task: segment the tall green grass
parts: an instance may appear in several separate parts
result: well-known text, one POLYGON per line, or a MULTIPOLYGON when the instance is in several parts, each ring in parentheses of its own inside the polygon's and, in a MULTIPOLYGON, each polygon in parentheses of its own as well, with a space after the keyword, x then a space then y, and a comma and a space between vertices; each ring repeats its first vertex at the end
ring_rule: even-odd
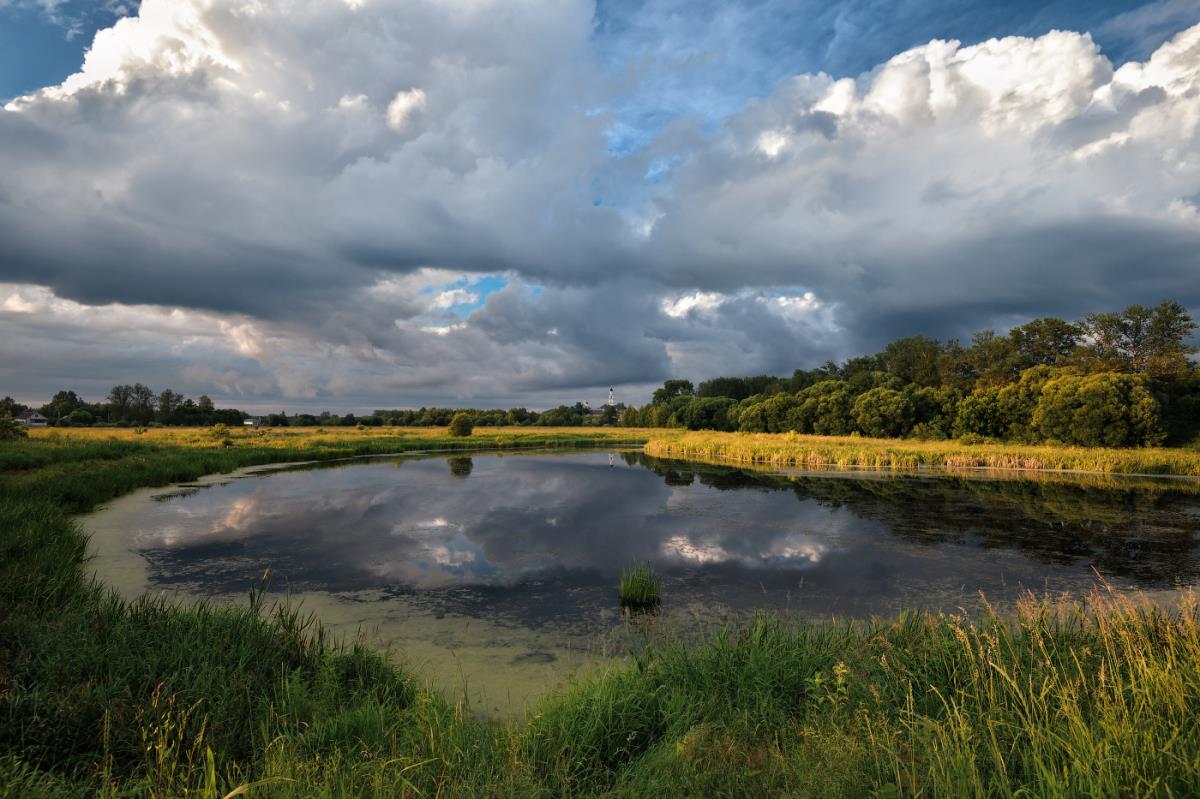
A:
POLYGON ((254 595, 246 606, 181 605, 159 597, 126 602, 83 576, 84 538, 68 514, 143 482, 194 478, 196 469, 237 465, 225 456, 167 448, 106 458, 7 471, 0 481, 0 797, 205 797, 395 797, 943 796, 1192 796, 1200 782, 1200 621, 1195 594, 1184 590, 1170 609, 1102 590, 1078 600, 1026 597, 1015 612, 968 616, 909 613, 896 620, 812 625, 769 616, 696 644, 662 639, 604 673, 581 681, 545 699, 523 722, 500 726, 483 723, 435 693, 385 653, 327 637, 317 619, 254 595))
POLYGON ((619 599, 621 606, 633 611, 646 611, 657 607, 661 600, 661 579, 649 563, 640 562, 622 571, 619 580, 619 599))

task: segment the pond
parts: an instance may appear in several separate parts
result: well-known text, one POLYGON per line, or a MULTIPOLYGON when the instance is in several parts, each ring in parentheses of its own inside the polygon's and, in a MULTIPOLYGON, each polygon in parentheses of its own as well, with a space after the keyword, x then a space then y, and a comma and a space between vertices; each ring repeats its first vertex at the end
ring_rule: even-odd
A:
POLYGON ((1167 593, 1200 577, 1200 485, 1184 481, 1026 476, 1017 478, 862 472, 770 472, 651 458, 635 451, 588 451, 421 456, 254 470, 129 494, 87 517, 98 576, 128 596, 160 591, 222 599, 245 597, 269 569, 271 591, 289 595, 335 630, 388 646, 438 686, 491 716, 516 715, 550 687, 624 649, 645 624, 632 631, 618 608, 617 584, 622 568, 648 560, 663 577, 663 605, 651 625, 674 635, 702 634, 768 609, 806 618, 891 616, 906 608, 977 609, 981 591, 993 604, 1011 602, 1022 591, 1082 593, 1096 585, 1097 573, 1117 589, 1167 593))

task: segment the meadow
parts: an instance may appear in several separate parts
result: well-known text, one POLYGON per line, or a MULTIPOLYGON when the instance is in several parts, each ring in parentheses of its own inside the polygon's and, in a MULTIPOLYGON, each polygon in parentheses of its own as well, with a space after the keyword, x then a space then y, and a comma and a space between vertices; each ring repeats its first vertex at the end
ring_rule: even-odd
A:
MULTIPOLYGON (((245 606, 185 605, 159 596, 125 602, 87 577, 85 537, 71 516, 139 486, 162 485, 258 464, 467 448, 646 445, 648 451, 787 465, 814 465, 805 452, 843 453, 848 465, 896 468, 958 465, 946 458, 985 457, 1013 469, 998 453, 1024 457, 1032 450, 889 441, 892 455, 873 440, 802 442, 783 436, 728 436, 620 429, 478 429, 470 438, 449 438, 441 429, 313 430, 36 431, 29 440, 0 445, 0 797, 33 797, 590 796, 1186 796, 1200 783, 1200 608, 1189 589, 1170 608, 1100 590, 1087 597, 1027 597, 1015 614, 954 615, 910 613, 897 619, 806 625, 768 616, 698 644, 658 639, 606 670, 552 694, 517 723, 484 722, 433 690, 396 655, 328 637, 317 619, 253 593, 245 606)), ((1107 450, 1042 460, 1040 468, 1192 474, 1197 453, 1155 463, 1153 451, 1131 450, 1127 462, 1107 450)))

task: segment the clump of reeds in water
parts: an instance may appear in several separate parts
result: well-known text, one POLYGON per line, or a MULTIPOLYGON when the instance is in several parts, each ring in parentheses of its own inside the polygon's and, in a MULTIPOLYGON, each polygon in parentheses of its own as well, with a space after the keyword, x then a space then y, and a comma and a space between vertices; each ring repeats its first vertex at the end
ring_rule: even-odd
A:
POLYGON ((655 609, 661 602, 661 580, 649 563, 640 562, 622 572, 619 583, 619 595, 621 606, 632 611, 645 611, 655 609))

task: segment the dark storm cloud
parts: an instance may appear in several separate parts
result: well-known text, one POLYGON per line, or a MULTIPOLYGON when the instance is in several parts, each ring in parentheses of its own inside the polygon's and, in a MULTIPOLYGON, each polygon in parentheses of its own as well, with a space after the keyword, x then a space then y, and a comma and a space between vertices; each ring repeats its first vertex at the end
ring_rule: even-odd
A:
MULTIPOLYGON (((652 3, 634 29, 585 2, 522 5, 316 2, 244 5, 234 0, 146 1, 139 14, 98 35, 82 72, 0 111, 0 315, 8 384, 34 394, 58 381, 101 386, 145 377, 138 365, 179 390, 293 404, 554 403, 612 384, 644 388, 669 376, 789 371, 874 348, 900 335, 959 336, 1049 313, 1066 316, 1169 296, 1200 310, 1199 134, 1200 26, 1181 33, 1146 60, 1115 68, 1087 35, 1064 32, 964 45, 939 40, 893 56, 853 80, 797 73, 743 106, 667 114, 645 142, 613 147, 641 95, 638 75, 618 67, 654 37, 686 56, 679 34, 698 24, 710 45, 752 23, 741 7, 664 32, 670 4, 652 3), (486 274, 505 287, 477 297, 469 286, 486 274)), ((839 6, 840 37, 856 27, 853 4, 839 6)))

